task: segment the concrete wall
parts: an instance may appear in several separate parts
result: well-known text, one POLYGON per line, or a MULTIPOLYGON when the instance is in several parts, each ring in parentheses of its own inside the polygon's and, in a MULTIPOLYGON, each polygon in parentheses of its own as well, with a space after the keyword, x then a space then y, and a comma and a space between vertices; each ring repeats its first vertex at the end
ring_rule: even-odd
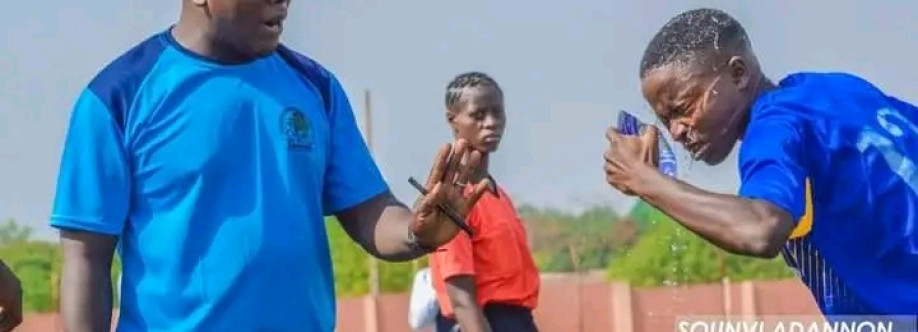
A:
MULTIPOLYGON (((545 275, 538 308, 535 313, 538 326, 542 332, 643 332, 672 331, 675 319, 681 315, 777 315, 781 314, 814 315, 820 313, 807 289, 797 280, 731 283, 659 288, 634 288, 622 283, 608 283, 598 276, 545 275)), ((375 299, 371 297, 340 299, 338 303, 338 332, 412 332, 407 324, 408 294, 384 294, 375 299)), ((24 324, 15 332, 46 332, 61 331, 57 314, 31 314, 26 316, 24 324)))

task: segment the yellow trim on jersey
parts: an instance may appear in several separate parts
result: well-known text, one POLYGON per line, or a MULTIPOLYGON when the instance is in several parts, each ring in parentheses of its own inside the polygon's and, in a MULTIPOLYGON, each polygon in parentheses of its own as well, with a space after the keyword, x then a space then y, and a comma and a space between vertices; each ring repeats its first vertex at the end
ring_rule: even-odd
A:
POLYGON ((798 238, 809 234, 812 228, 813 211, 812 198, 811 188, 809 179, 806 179, 805 186, 805 203, 806 201, 805 214, 801 218, 797 225, 790 236, 790 239, 798 238))

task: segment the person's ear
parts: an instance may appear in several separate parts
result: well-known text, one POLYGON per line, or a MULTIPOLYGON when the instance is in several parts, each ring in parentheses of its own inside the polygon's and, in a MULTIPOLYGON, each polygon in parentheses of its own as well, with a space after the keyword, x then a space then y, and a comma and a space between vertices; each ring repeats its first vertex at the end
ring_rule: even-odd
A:
POLYGON ((748 67, 747 61, 741 56, 732 56, 728 62, 727 67, 730 80, 736 85, 738 90, 746 90, 750 86, 751 78, 751 73, 748 67))

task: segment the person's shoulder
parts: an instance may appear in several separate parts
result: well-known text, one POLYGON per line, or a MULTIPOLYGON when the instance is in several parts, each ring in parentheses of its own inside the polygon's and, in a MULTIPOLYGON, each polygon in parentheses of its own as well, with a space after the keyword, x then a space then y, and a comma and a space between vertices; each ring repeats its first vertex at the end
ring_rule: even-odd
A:
POLYGON ((851 102, 860 98, 868 98, 882 97, 882 92, 867 80, 854 74, 841 72, 798 72, 789 74, 779 81, 775 89, 764 94, 755 101, 752 108, 752 120, 778 115, 797 118, 822 117, 835 117, 840 110, 835 105, 842 104, 852 106, 851 102))
POLYGON ((99 71, 90 82, 89 87, 94 90, 117 89, 123 89, 125 84, 144 78, 152 69, 168 46, 168 42, 164 38, 163 33, 157 33, 136 44, 132 47, 118 56, 99 71))
POLYGON ((314 85, 319 91, 327 109, 333 109, 332 103, 333 97, 336 93, 343 93, 340 83, 334 73, 309 56, 294 50, 284 44, 280 44, 275 53, 291 68, 302 78, 314 85))
POLYGON ((168 46, 168 42, 164 38, 165 31, 146 38, 118 56, 95 75, 86 87, 108 106, 111 111, 118 113, 125 111, 134 95, 168 46))
POLYGON ((321 78, 335 80, 335 75, 330 70, 313 58, 301 52, 295 50, 284 44, 280 44, 277 49, 277 54, 291 66, 300 71, 306 73, 319 75, 321 78))
POLYGON ((778 85, 781 90, 785 90, 812 93, 832 93, 841 90, 851 91, 864 90, 874 91, 878 89, 873 84, 864 78, 852 73, 842 72, 796 72, 788 75, 780 81, 778 85))

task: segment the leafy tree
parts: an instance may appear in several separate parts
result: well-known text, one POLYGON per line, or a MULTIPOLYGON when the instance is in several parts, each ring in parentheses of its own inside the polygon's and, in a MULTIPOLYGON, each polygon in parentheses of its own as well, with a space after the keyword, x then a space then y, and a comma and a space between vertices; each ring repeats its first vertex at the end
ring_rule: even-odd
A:
POLYGON ((620 218, 610 207, 596 206, 578 215, 566 213, 552 209, 541 209, 524 205, 519 208, 519 214, 526 224, 530 237, 530 247, 539 269, 543 271, 566 272, 577 270, 604 269, 614 254, 632 242, 638 235, 639 229, 633 220, 620 218))
POLYGON ((632 210, 638 213, 632 214, 633 218, 646 218, 644 222, 648 228, 647 233, 636 242, 635 246, 616 257, 608 268, 608 276, 613 279, 627 280, 637 286, 656 286, 715 282, 726 276, 736 280, 785 278, 793 275, 780 259, 768 260, 752 258, 729 254, 683 228, 664 214, 641 202, 632 210))
MULTIPOLYGON (((333 264, 336 294, 343 297, 366 295, 369 291, 369 255, 355 242, 349 237, 335 218, 327 218, 326 224, 333 264)), ((410 262, 394 263, 378 261, 380 292, 403 292, 410 289, 414 275, 414 267, 423 265, 426 260, 422 259, 417 265, 410 262)))
POLYGON ((13 219, 9 219, 0 225, 0 246, 2 246, 18 242, 22 242, 27 241, 31 236, 33 230, 28 227, 17 224, 13 219))
POLYGON ((369 291, 369 286, 368 282, 369 278, 367 256, 363 249, 349 237, 337 221, 333 218, 326 218, 326 225, 333 265, 336 294, 344 296, 357 296, 365 294, 369 291))
POLYGON ((780 257, 772 260, 760 259, 751 258, 737 255, 727 255, 726 262, 731 279, 738 280, 769 280, 789 278, 795 276, 792 271, 780 257))
POLYGON ((57 245, 48 242, 30 241, 32 229, 26 226, 20 225, 11 219, 0 225, 0 256, 20 280, 23 290, 23 299, 24 311, 53 311, 57 309, 57 302, 55 280, 60 271, 60 252, 57 245))
POLYGON ((57 246, 46 242, 37 242, 17 241, 17 242, 0 247, 0 256, 16 275, 22 284, 24 296, 23 301, 24 311, 52 311, 57 310, 55 277, 60 271, 60 253, 57 246))
MULTIPOLYGON (((25 311, 49 312, 57 310, 59 299, 59 286, 62 257, 58 243, 31 240, 32 229, 12 221, 8 221, 0 225, 0 257, 13 271, 21 281, 23 286, 25 311)), ((331 218, 327 222, 328 235, 333 261, 337 293, 342 296, 357 296, 366 294, 369 289, 369 265, 368 256, 362 248, 349 238, 335 219, 331 218)), ((401 292, 410 289, 415 268, 426 265, 426 258, 416 263, 395 263, 379 262, 380 289, 384 292, 401 292)), ((121 272, 120 256, 115 255, 112 268, 113 292, 118 293, 117 282, 121 272)))
MULTIPOLYGON (((60 249, 57 243, 29 239, 33 230, 12 220, 9 220, 0 227, 0 257, 11 269, 21 281, 24 295, 23 301, 25 312, 50 312, 57 311, 59 300, 59 287, 62 257, 60 249)), ((116 256, 112 266, 113 285, 116 285, 117 277, 120 273, 120 261, 116 256)), ((114 288, 115 293, 120 290, 114 288)))

